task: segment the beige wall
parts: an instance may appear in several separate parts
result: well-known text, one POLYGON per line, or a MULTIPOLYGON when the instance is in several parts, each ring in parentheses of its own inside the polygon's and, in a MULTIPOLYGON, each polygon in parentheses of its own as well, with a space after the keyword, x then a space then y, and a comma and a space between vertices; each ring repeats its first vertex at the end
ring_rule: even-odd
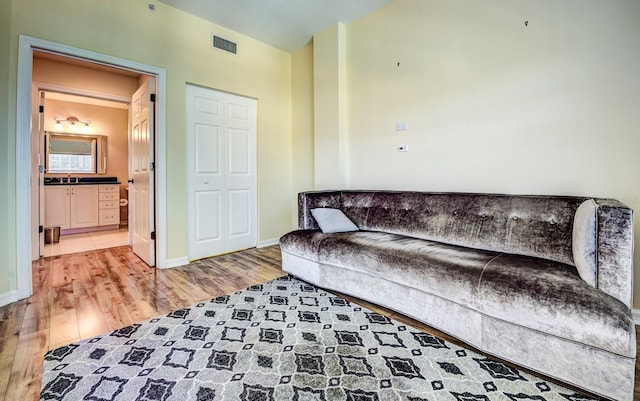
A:
MULTIPOLYGON (((553 1, 395 0, 377 11, 349 25, 347 35, 349 126, 348 182, 350 187, 416 190, 581 195, 616 198, 640 211, 640 156, 640 47, 637 42, 640 37, 640 2, 632 0, 610 2, 577 0, 553 1), (395 122, 409 123, 409 131, 395 132, 395 122), (408 144, 409 153, 397 153, 397 144, 408 144)), ((640 280, 636 280, 635 306, 640 308, 640 280)), ((636 257, 636 272, 640 273, 640 253, 636 257)))
POLYGON ((314 36, 313 43, 313 53, 314 67, 313 71, 314 87, 313 97, 314 107, 314 134, 315 188, 320 189, 347 188, 347 162, 348 158, 347 147, 347 61, 345 44, 346 40, 346 29, 344 24, 336 23, 314 36))
MULTIPOLYGON (((167 143, 167 217, 167 259, 184 257, 187 253, 186 238, 185 84, 189 82, 258 99, 258 241, 274 240, 291 228, 291 55, 285 52, 160 3, 152 13, 146 3, 118 0, 103 2, 88 2, 80 0, 53 2, 42 0, 11 0, 2 2, 2 16, 8 11, 11 16, 10 31, 3 27, 0 43, 10 42, 11 48, 1 63, 10 65, 10 74, 2 79, 3 94, 9 93, 9 105, 1 113, 0 143, 14 146, 15 130, 7 129, 15 126, 17 46, 19 33, 164 68, 167 72, 167 115, 166 119, 167 143), (212 31, 238 43, 239 54, 235 56, 210 48, 210 36, 212 31)), ((3 279, 0 288, 15 289, 15 245, 8 241, 0 244, 0 275, 9 278, 8 285, 3 279)), ((0 194, 0 224, 13 236, 17 222, 9 220, 7 216, 15 216, 15 186, 9 182, 7 191, 0 194)), ((16 176, 12 151, 8 164, 0 173, 10 181, 16 176)))
POLYGON ((292 215, 292 227, 297 227, 297 193, 314 189, 314 117, 313 52, 313 45, 309 44, 292 54, 292 175, 291 211, 292 215))

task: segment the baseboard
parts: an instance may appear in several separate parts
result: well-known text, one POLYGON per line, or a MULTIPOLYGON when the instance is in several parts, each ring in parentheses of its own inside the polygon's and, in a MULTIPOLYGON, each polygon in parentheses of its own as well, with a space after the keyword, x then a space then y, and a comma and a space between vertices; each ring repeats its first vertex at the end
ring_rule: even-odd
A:
POLYGON ((258 248, 262 248, 274 245, 276 245, 279 243, 279 239, 278 238, 274 238, 274 239, 265 240, 263 241, 259 241, 256 246, 258 248))
POLYGON ((634 322, 635 325, 640 325, 640 309, 632 309, 632 315, 634 322))
POLYGON ((0 294, 0 307, 7 305, 14 302, 18 300, 18 292, 16 291, 11 291, 6 293, 0 294))
POLYGON ((161 269, 165 269, 183 266, 189 264, 189 260, 188 257, 184 256, 184 257, 175 258, 166 260, 166 265, 161 269))

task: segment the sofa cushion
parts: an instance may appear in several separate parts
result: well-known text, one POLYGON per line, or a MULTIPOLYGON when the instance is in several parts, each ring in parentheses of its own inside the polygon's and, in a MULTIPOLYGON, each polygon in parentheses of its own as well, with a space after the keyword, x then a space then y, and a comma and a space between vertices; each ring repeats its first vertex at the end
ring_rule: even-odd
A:
POLYGON ((636 344, 632 332, 635 328, 630 311, 622 302, 592 287, 580 278, 576 270, 560 263, 523 256, 504 254, 491 261, 484 270, 478 288, 478 310, 487 315, 538 331, 603 349, 627 357, 634 357, 636 344))
MULTIPOLYGON (((318 260, 321 264, 332 265, 351 270, 355 270, 436 295, 467 306, 474 303, 477 284, 484 267, 495 255, 491 252, 459 247, 387 233, 359 231, 328 236, 319 243, 318 260)), ((375 293, 375 287, 370 290, 375 293)))
POLYGON ((281 250, 290 254, 308 259, 314 261, 318 261, 318 252, 319 244, 330 234, 325 234, 320 231, 314 230, 297 230, 286 234, 280 238, 279 243, 281 250))

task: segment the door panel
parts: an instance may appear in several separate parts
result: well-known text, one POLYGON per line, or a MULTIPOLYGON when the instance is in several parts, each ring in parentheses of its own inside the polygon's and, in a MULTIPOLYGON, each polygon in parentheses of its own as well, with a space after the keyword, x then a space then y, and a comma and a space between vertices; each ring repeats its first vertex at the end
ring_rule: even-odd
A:
MULTIPOLYGON (((200 218, 196 220, 196 235, 195 239, 198 244, 215 244, 212 246, 221 245, 221 233, 222 231, 220 210, 221 212, 221 195, 220 191, 198 191, 196 194, 196 208, 200 218)), ((218 251, 222 252, 224 248, 220 247, 218 251)))
MULTIPOLYGON (((189 203, 194 207, 188 207, 188 216, 197 216, 191 226, 189 234, 189 256, 191 260, 222 253, 226 250, 224 237, 223 222, 226 205, 226 200, 223 196, 224 182, 224 128, 222 110, 223 106, 220 100, 199 96, 195 96, 191 99, 193 108, 189 108, 195 118, 188 129, 188 153, 194 157, 188 156, 190 178, 188 182, 194 192, 194 202, 189 203)), ((191 222, 193 217, 188 217, 191 222)))
POLYGON ((151 234, 155 229, 155 219, 154 174, 151 166, 154 161, 154 105, 151 101, 151 95, 154 91, 154 79, 148 78, 146 82, 135 92, 132 98, 132 104, 131 177, 134 181, 129 186, 130 208, 133 212, 132 221, 132 235, 133 251, 150 266, 155 266, 155 242, 151 234))
POLYGON ((211 174, 216 176, 220 175, 221 168, 220 164, 221 138, 219 127, 212 125, 197 124, 195 127, 195 146, 196 158, 195 162, 196 173, 200 175, 211 174), (217 156, 215 157, 211 157, 211 153, 217 156))
POLYGON ((187 128, 188 246, 190 260, 201 258, 255 246, 257 241, 256 180, 256 146, 257 104, 255 100, 203 88, 187 85, 186 90, 187 128))
POLYGON ((250 161, 251 153, 249 149, 250 145, 249 133, 247 130, 229 129, 229 148, 228 152, 229 156, 229 167, 228 171, 230 175, 250 175, 250 161))
POLYGON ((229 190, 229 237, 236 237, 250 234, 250 227, 249 220, 250 212, 249 208, 251 203, 249 198, 251 194, 246 190, 229 190))

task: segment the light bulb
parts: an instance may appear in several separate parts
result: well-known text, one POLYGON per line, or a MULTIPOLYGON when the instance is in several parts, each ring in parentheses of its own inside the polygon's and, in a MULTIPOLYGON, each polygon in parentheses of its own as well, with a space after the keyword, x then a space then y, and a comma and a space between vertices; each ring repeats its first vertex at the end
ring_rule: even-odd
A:
POLYGON ((56 122, 54 126, 54 129, 57 131, 61 131, 63 129, 62 124, 58 121, 56 119, 56 122))
POLYGON ((89 125, 89 123, 85 123, 82 128, 82 132, 87 133, 88 133, 92 130, 91 129, 89 125))
POLYGON ((74 132, 78 129, 77 128, 74 122, 71 122, 69 128, 70 131, 74 132))

